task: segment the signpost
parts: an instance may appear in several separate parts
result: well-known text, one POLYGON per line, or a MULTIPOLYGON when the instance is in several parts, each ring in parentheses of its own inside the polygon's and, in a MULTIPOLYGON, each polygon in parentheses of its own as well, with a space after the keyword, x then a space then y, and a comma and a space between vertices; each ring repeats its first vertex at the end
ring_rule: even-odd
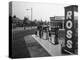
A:
MULTIPOLYGON (((75 37, 74 33, 75 35, 74 23, 74 15, 75 7, 76 7, 78 6, 73 5, 71 6, 69 6, 65 7, 65 20, 64 24, 65 32, 65 44, 64 51, 69 52, 67 53, 74 54, 75 52, 75 43, 76 45, 75 41, 77 40, 74 39, 75 37)), ((76 8, 76 9, 77 9, 78 8, 76 8)))

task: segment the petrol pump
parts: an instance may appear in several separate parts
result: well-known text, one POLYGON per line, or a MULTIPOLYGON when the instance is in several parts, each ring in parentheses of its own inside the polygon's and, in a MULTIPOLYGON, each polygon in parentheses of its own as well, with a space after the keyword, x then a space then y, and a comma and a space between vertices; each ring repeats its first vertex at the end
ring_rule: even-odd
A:
POLYGON ((58 33, 59 27, 57 26, 54 27, 53 26, 49 32, 49 41, 53 44, 55 45, 58 44, 58 33))
POLYGON ((48 27, 49 26, 45 25, 43 27, 43 37, 41 37, 45 40, 48 40, 48 27))

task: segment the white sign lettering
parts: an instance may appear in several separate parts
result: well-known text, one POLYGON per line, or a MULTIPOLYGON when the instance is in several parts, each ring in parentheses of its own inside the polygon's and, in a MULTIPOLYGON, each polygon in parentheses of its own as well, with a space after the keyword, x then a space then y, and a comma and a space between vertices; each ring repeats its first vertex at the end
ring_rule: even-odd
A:
POLYGON ((66 23, 66 27, 69 29, 73 28, 72 27, 72 21, 68 20, 66 23))
MULTIPOLYGON (((71 30, 73 24, 71 20, 69 19, 72 19, 72 11, 67 11, 66 19, 68 19, 66 22, 66 27, 68 30, 66 32, 66 37, 70 39, 72 38, 72 34, 73 32, 71 30)), ((71 40, 67 40, 67 44, 66 45, 68 48, 72 48, 72 41, 71 40)))
POLYGON ((72 38, 72 32, 73 31, 69 30, 68 29, 66 37, 68 38, 72 38))
POLYGON ((68 11, 67 14, 66 19, 71 19, 72 13, 72 11, 68 11))
POLYGON ((68 40, 66 45, 68 48, 72 48, 72 41, 70 40, 68 40))

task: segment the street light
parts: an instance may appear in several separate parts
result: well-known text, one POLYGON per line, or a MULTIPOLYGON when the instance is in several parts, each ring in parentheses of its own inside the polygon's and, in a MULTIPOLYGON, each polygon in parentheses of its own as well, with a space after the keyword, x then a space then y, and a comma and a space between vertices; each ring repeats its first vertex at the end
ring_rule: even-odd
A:
POLYGON ((28 10, 26 11, 31 10, 31 22, 32 20, 32 8, 30 9, 25 9, 28 10))

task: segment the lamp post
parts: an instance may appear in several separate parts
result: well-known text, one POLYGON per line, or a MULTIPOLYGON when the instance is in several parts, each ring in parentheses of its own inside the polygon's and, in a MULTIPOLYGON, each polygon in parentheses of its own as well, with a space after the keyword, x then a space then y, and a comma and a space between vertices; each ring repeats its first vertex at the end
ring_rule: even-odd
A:
MULTIPOLYGON (((26 11, 31 10, 31 23, 32 21, 32 8, 28 9, 25 10, 28 10, 26 11)), ((31 26, 32 28, 32 25, 31 26)))
POLYGON ((31 22, 32 20, 32 8, 30 9, 25 9, 28 10, 26 11, 31 10, 31 22))

